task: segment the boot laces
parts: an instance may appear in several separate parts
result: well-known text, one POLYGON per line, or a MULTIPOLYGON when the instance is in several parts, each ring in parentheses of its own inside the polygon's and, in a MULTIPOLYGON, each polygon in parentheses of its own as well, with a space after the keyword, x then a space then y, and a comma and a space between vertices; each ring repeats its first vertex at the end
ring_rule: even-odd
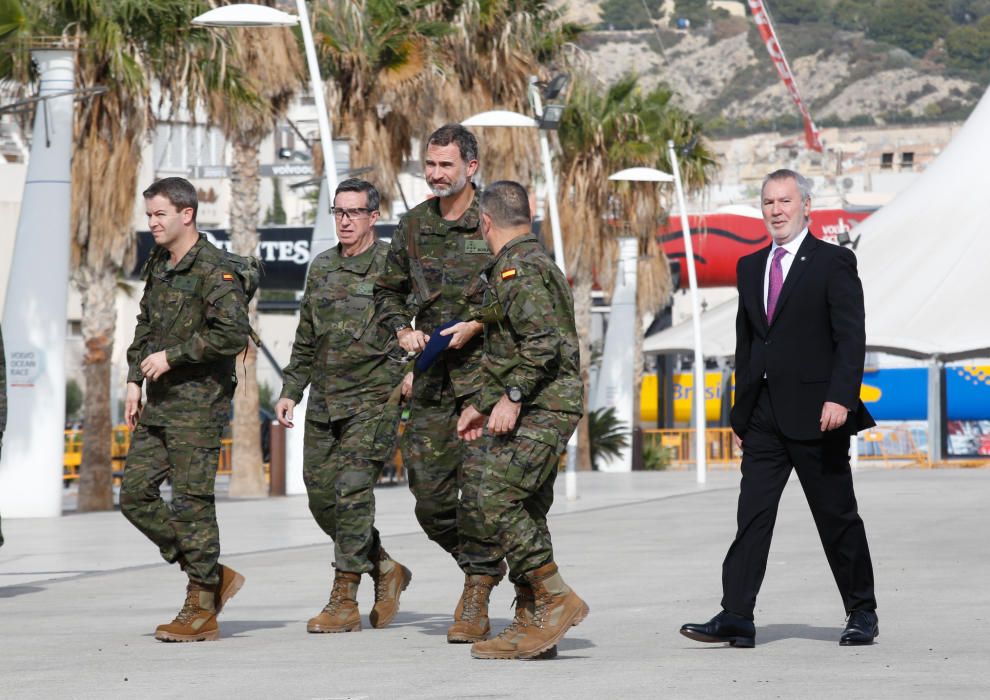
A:
POLYGON ((332 614, 341 606, 343 601, 346 597, 346 581, 341 578, 335 578, 331 591, 330 599, 324 609, 325 612, 332 614))
POLYGON ((464 605, 462 619, 469 620, 475 620, 481 616, 481 610, 483 606, 487 591, 486 586, 479 584, 469 584, 466 588, 464 598, 464 605))
POLYGON ((197 591, 190 591, 187 596, 183 606, 177 614, 174 622, 181 624, 189 624, 201 609, 199 604, 197 591))

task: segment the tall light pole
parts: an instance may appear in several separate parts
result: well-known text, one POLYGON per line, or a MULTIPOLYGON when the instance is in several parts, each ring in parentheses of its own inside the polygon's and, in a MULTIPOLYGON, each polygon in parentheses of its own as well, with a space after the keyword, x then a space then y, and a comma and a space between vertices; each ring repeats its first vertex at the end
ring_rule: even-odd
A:
MULTIPOLYGON (((338 178, 333 150, 332 133, 312 32, 305 0, 296 0, 297 16, 269 7, 251 4, 236 4, 219 7, 197 16, 192 22, 196 26, 234 28, 288 27, 300 25, 316 112, 324 164, 324 174, 321 180, 321 192, 310 250, 310 261, 319 253, 336 244, 335 221, 329 214, 329 206, 338 184, 338 178)), ((286 493, 292 495, 306 492, 302 474, 303 430, 295 430, 286 437, 286 493)), ((304 424, 308 389, 294 411, 295 420, 300 424, 304 424)))
POLYGON ((691 301, 694 342, 694 410, 696 433, 696 476, 698 484, 706 484, 706 450, 707 446, 705 406, 705 373, 702 346, 700 307, 697 286, 697 277, 691 236, 679 168, 673 141, 671 139, 668 143, 668 153, 673 170, 673 175, 651 168, 640 167, 627 169, 613 174, 608 179, 620 181, 673 182, 680 212, 685 250, 685 265, 687 266, 691 301))
MULTIPOLYGON (((338 185, 338 176, 333 152, 332 131, 324 96, 323 83, 320 75, 312 32, 305 0, 296 0, 298 15, 293 15, 271 7, 249 4, 236 4, 219 7, 202 14, 191 20, 194 25, 207 27, 236 28, 290 27, 300 25, 317 118, 324 164, 324 183, 330 198, 338 185)), ((319 231, 314 230, 313 255, 336 243, 335 224, 332 217, 327 217, 330 237, 327 241, 316 241, 319 231)))

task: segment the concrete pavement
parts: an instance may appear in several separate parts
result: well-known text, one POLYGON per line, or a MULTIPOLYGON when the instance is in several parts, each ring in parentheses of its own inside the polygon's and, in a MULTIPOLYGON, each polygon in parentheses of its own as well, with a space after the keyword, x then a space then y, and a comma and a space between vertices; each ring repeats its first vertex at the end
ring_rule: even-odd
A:
MULTIPOLYGON (((843 611, 799 485, 791 482, 782 501, 767 576, 756 614, 757 648, 748 650, 698 644, 677 634, 682 622, 705 620, 718 610, 721 560, 733 534, 737 473, 713 472, 706 488, 696 487, 692 473, 580 474, 578 502, 565 502, 561 482, 550 523, 562 575, 591 605, 590 617, 563 640, 557 660, 525 663, 471 660, 467 646, 446 644, 444 634, 462 582, 455 564, 421 533, 412 515, 412 498, 404 486, 378 489, 379 528, 388 551, 412 569, 414 578, 392 627, 338 635, 308 635, 304 623, 326 603, 332 547, 312 522, 303 497, 218 502, 225 561, 247 575, 247 584, 221 615, 221 642, 163 645, 152 638, 155 625, 170 620, 182 602, 184 581, 179 569, 161 564, 155 549, 116 512, 67 516, 56 520, 4 520, 5 545, 0 551, 0 698, 175 698, 205 695, 216 698, 707 698, 723 696, 750 698, 976 698, 990 695, 986 666, 990 648, 985 629, 989 620, 987 536, 990 531, 990 470, 863 470, 856 475, 857 492, 875 560, 881 635, 876 646, 839 648, 843 611)), ((504 583, 493 594, 493 627, 500 630, 511 618, 512 587, 504 583)), ((365 619, 374 593, 367 577, 358 596, 365 619)))

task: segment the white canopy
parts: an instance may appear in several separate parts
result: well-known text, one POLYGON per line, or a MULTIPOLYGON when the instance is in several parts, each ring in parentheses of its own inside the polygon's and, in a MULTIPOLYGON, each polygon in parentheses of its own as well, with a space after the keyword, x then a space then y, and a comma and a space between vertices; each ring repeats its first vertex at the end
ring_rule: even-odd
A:
MULTIPOLYGON (((867 347, 871 350, 922 358, 934 357, 945 361, 990 355, 990 226, 982 191, 987 182, 986 165, 990 160, 990 91, 981 100, 961 130, 943 152, 909 188, 855 228, 854 236, 863 234, 856 252, 865 292, 867 347)), ((733 299, 702 314, 702 339, 705 356, 730 355, 734 350, 734 321, 737 302, 733 299)), ((648 353, 688 352, 692 327, 688 321, 646 338, 643 350, 648 353)))

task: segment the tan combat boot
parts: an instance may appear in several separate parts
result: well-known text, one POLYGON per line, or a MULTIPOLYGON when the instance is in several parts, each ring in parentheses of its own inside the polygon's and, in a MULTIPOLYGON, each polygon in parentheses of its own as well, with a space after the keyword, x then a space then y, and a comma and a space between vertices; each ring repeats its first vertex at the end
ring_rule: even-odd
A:
POLYGON ((399 609, 399 601, 401 593, 407 588, 412 578, 411 570, 392 559, 383 548, 379 548, 379 553, 373 569, 370 574, 375 584, 375 603, 368 617, 373 628, 384 628, 392 621, 399 609))
POLYGON ((217 588, 190 581, 187 587, 187 593, 184 605, 171 623, 160 625, 156 628, 155 638, 161 641, 170 642, 215 641, 219 639, 219 628, 216 620, 215 597, 217 588))
MULTIPOLYGON (((534 620, 535 608, 535 594, 531 586, 524 584, 515 584, 515 616, 512 622, 494 639, 478 642, 473 645, 471 651, 472 657, 482 659, 512 659, 517 658, 517 643, 523 636, 523 629, 534 620)), ((555 644, 537 657, 541 659, 550 659, 557 657, 557 648, 555 644)))
POLYGON ((309 620, 307 626, 307 631, 311 633, 333 633, 357 631, 361 631, 361 621, 356 599, 357 592, 360 581, 360 574, 336 570, 329 601, 321 613, 309 620))
POLYGON ((501 577, 482 575, 466 575, 460 605, 460 618, 455 611, 455 623, 447 630, 447 637, 448 643, 470 643, 486 640, 490 633, 490 623, 488 613, 488 607, 491 591, 500 581, 501 577))
POLYGON ((225 603, 237 593, 243 585, 245 580, 244 576, 227 566, 220 565, 220 582, 216 589, 214 605, 218 616, 225 603))
MULTIPOLYGON (((468 590, 466 584, 456 605, 453 617, 455 622, 460 621, 463 614, 464 602, 464 593, 468 590)), ((499 575, 497 576, 499 582, 508 574, 508 568, 505 560, 500 560, 498 567, 499 575)))
POLYGON ((517 659, 535 659, 556 645, 569 629, 584 620, 589 611, 589 607, 562 579, 555 563, 551 562, 526 574, 526 579, 532 587, 535 595, 535 608, 532 619, 522 631, 522 637, 516 640, 517 659))

